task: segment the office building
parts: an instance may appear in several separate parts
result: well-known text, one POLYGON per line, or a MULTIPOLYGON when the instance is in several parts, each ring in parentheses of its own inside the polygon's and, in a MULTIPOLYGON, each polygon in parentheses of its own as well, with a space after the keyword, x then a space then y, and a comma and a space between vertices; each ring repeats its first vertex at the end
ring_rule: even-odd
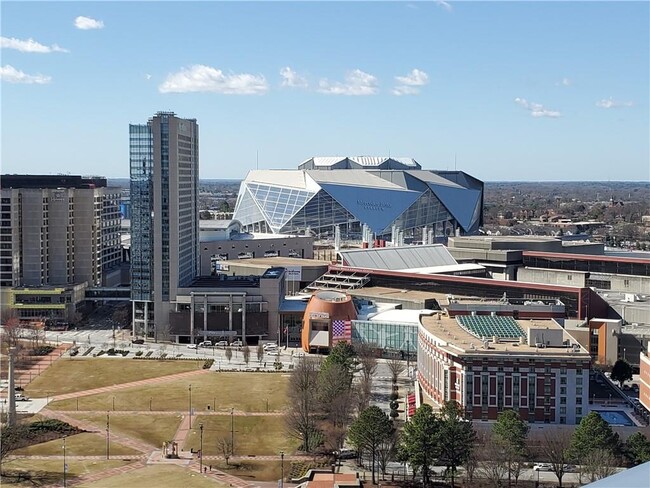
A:
POLYGON ((359 157, 354 158, 318 157, 304 161, 297 170, 252 170, 241 185, 233 218, 239 221, 245 231, 284 234, 308 233, 321 238, 334 238, 338 228, 342 240, 362 240, 369 233, 396 241, 399 235, 405 243, 422 241, 429 242, 458 233, 472 234, 477 232, 483 218, 483 183, 462 171, 424 171, 415 160, 404 158, 359 157))
MULTIPOLYGON (((63 296, 70 287, 114 286, 119 283, 121 255, 119 235, 119 189, 108 187, 105 178, 62 175, 3 175, 1 183, 0 266, 0 282, 3 292, 3 309, 12 308, 24 319, 47 317, 65 319, 74 313, 74 307, 66 306, 69 301, 52 302, 52 296, 63 296), (20 290, 18 294, 9 292, 13 289, 20 290), (49 287, 57 292, 46 292, 49 287)), ((84 296, 76 292, 73 296, 84 296)))
POLYGON ((131 254, 131 292, 134 334, 154 337, 153 325, 168 328, 170 304, 175 298, 179 287, 187 287, 199 273, 198 181, 199 171, 199 149, 198 126, 195 119, 183 119, 170 112, 158 112, 145 124, 129 126, 130 148, 131 254))

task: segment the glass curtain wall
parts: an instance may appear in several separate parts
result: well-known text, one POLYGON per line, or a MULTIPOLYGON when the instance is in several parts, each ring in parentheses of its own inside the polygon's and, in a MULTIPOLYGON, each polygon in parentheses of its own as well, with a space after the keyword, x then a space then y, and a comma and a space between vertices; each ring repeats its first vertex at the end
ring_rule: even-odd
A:
POLYGON ((369 344, 376 344, 378 348, 413 354, 417 351, 417 340, 418 326, 413 324, 383 323, 383 322, 352 320, 352 343, 361 342, 369 344))

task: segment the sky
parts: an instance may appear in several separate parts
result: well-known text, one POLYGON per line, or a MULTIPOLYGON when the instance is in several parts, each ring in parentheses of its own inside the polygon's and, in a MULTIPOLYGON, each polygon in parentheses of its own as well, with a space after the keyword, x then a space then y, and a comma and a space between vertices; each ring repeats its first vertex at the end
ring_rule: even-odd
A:
POLYGON ((200 128, 200 178, 243 179, 251 169, 293 169, 312 156, 389 156, 414 158, 425 169, 459 169, 485 181, 650 181, 650 2, 454 2, 450 1, 352 2, 16 2, 1 2, 0 151, 3 173, 57 174, 62 173, 128 177, 128 123, 145 123, 156 111, 174 111, 179 117, 196 118, 200 128))

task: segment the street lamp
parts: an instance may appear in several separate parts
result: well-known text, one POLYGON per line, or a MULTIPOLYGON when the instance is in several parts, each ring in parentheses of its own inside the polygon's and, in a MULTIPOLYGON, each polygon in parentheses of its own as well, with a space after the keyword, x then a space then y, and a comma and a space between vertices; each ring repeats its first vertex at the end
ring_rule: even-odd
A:
POLYGON ((66 436, 63 436, 63 486, 64 488, 67 486, 66 481, 67 464, 66 463, 66 436))
POLYGON ((115 411, 115 396, 113 396, 112 399, 112 410, 115 411))
POLYGON ((149 408, 151 412, 152 410, 152 399, 154 398, 150 397, 149 408))
POLYGON ((193 385, 189 384, 189 410, 188 408, 189 416, 189 428, 191 428, 192 422, 192 386, 193 385))
POLYGON ((280 488, 283 488, 284 480, 284 451, 280 451, 281 461, 281 473, 280 488))
POLYGON ((106 459, 109 460, 110 448, 110 421, 109 412, 107 412, 106 425, 106 459))
POLYGON ((231 454, 234 455, 234 407, 231 407, 231 454))
POLYGON ((200 468, 200 473, 204 472, 203 471, 203 427, 204 429, 203 423, 200 423, 200 448, 199 452, 200 468))

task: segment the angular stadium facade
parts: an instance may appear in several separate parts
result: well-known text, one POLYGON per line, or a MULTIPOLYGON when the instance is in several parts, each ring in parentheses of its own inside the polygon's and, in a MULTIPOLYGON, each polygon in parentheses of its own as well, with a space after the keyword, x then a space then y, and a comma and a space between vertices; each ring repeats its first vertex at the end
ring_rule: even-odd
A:
POLYGON ((338 224, 343 240, 361 239, 363 224, 367 225, 376 237, 389 237, 394 229, 399 229, 408 238, 421 239, 423 227, 432 232, 435 237, 459 234, 476 234, 483 221, 483 182, 461 171, 424 171, 414 159, 367 157, 316 157, 303 162, 297 170, 251 170, 241 185, 233 217, 241 223, 243 230, 279 234, 302 234, 308 232, 318 237, 333 236, 338 224))

